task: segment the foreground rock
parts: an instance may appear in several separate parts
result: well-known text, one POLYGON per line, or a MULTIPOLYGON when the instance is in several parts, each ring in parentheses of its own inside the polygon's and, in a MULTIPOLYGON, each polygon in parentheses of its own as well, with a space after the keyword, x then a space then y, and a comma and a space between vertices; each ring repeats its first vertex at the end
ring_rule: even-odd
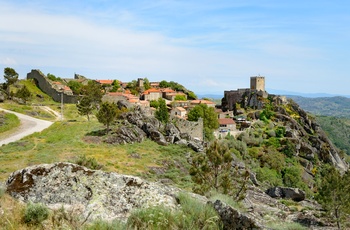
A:
POLYGON ((60 209, 62 206, 68 209, 79 209, 83 218, 95 219, 100 218, 106 220, 111 220, 117 218, 122 220, 126 220, 132 210, 137 208, 162 205, 171 209, 176 208, 177 204, 175 197, 179 190, 177 189, 145 181, 137 177, 122 175, 115 173, 109 173, 91 170, 81 166, 69 163, 57 163, 55 164, 45 164, 29 167, 15 172, 11 174, 7 181, 7 192, 12 196, 24 202, 40 202, 45 204, 52 209, 60 209))
MULTIPOLYGON (((24 202, 40 202, 54 210, 59 210, 63 207, 71 215, 78 216, 82 220, 92 221, 96 219, 100 219, 108 221, 116 219, 126 221, 134 209, 161 205, 173 210, 181 208, 177 198, 182 190, 159 183, 148 182, 137 177, 91 170, 81 166, 69 163, 56 163, 33 166, 11 173, 6 183, 6 190, 12 196, 24 202)), ((225 229, 269 229, 269 222, 280 223, 297 222, 311 229, 333 229, 325 221, 319 218, 322 214, 321 208, 318 204, 305 200, 298 203, 298 209, 292 206, 288 207, 277 199, 271 197, 255 186, 249 186, 244 200, 240 209, 232 207, 219 200, 208 201, 205 197, 191 193, 188 194, 203 203, 208 203, 214 207, 225 229), (297 210, 302 207, 302 211, 297 210)))

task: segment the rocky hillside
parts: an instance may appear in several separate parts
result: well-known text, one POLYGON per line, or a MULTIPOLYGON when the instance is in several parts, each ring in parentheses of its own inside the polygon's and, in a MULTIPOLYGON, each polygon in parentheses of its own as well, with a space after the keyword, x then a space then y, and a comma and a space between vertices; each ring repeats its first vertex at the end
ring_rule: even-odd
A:
POLYGON ((43 203, 51 209, 56 211, 63 208, 66 212, 88 222, 92 222, 97 219, 127 221, 133 212, 141 208, 145 209, 150 207, 159 206, 165 207, 170 210, 181 210, 181 193, 187 194, 198 202, 213 208, 216 212, 223 229, 263 229, 270 228, 272 223, 283 223, 287 224, 298 223, 310 227, 317 227, 317 229, 330 229, 331 225, 327 223, 325 219, 317 218, 321 213, 320 205, 305 199, 305 195, 299 189, 279 188, 271 189, 265 192, 254 186, 250 187, 243 202, 243 206, 238 209, 226 203, 221 199, 214 198, 210 199, 172 187, 143 180, 137 177, 92 170, 74 164, 60 163, 32 166, 12 173, 6 183, 7 193, 21 201, 28 202, 43 203), (292 199, 289 204, 280 202, 282 198, 292 199), (296 205, 300 208, 295 209, 296 205))
MULTIPOLYGON (((329 220, 323 208, 312 199, 318 190, 322 176, 321 172, 330 164, 343 173, 350 168, 315 120, 295 103, 275 97, 264 98, 257 95, 248 95, 249 103, 243 98, 235 111, 246 118, 249 127, 237 132, 235 136, 229 135, 220 141, 220 145, 226 145, 233 159, 229 166, 231 171, 248 171, 249 179, 246 183, 244 196, 240 202, 227 195, 219 194, 224 191, 217 188, 218 194, 211 192, 200 195, 179 189, 174 181, 168 180, 166 185, 137 177, 118 174, 111 172, 95 171, 75 164, 60 162, 53 164, 31 166, 12 173, 8 179, 5 186, 8 194, 21 201, 43 203, 54 212, 63 209, 64 215, 76 215, 84 224, 100 219, 106 221, 117 220, 129 225, 135 211, 156 207, 161 207, 173 214, 176 213, 177 217, 169 216, 166 222, 173 218, 179 221, 178 229, 186 229, 181 221, 190 214, 184 211, 185 202, 180 197, 185 194, 197 202, 191 207, 194 211, 200 204, 215 211, 214 216, 206 216, 203 221, 198 217, 193 218, 200 220, 195 229, 286 229, 332 229, 336 224, 329 220)), ((162 124, 149 113, 139 108, 134 108, 121 115, 109 134, 96 137, 101 141, 115 145, 141 142, 148 138, 161 145, 185 145, 193 150, 179 153, 186 161, 167 163, 167 170, 174 166, 185 174, 191 174, 187 169, 193 167, 193 160, 198 156, 203 157, 207 154, 205 145, 179 130, 174 123, 162 124)), ((161 219, 154 220, 142 219, 143 223, 152 223, 161 219)), ((176 228, 168 225, 159 229, 176 228)), ((0 207, 0 214, 7 212, 0 207)), ((119 103, 118 107, 129 107, 119 103)), ((137 229, 133 224, 129 228, 137 229)), ((230 176, 228 180, 236 180, 230 176)), ((165 173, 160 169, 159 174, 165 173)), ((202 170, 207 170, 203 165, 202 170)), ((197 183, 193 179, 192 184, 197 183)))

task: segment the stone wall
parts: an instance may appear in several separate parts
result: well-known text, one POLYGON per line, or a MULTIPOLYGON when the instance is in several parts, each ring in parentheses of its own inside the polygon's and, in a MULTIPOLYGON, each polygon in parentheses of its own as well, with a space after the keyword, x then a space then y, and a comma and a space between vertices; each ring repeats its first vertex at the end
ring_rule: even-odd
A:
MULTIPOLYGON (((52 97, 54 101, 59 102, 61 102, 62 98, 62 91, 57 91, 59 90, 54 89, 50 82, 44 74, 39 70, 37 70, 33 69, 30 73, 27 74, 27 79, 34 79, 35 82, 38 87, 45 93, 52 97)), ((73 95, 68 95, 64 93, 63 94, 63 103, 69 103, 73 104, 77 102, 78 98, 77 96, 73 95)))
POLYGON ((180 131, 182 133, 188 133, 192 138, 201 140, 202 142, 203 138, 203 120, 201 117, 197 122, 189 121, 179 118, 175 117, 171 117, 172 121, 175 125, 180 131))

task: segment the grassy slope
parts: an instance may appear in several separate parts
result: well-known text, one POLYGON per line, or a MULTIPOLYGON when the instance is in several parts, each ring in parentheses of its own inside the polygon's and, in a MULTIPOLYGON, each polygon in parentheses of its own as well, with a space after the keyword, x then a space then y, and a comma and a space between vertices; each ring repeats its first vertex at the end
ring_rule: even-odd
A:
MULTIPOLYGON (((154 142, 147 140, 142 143, 138 143, 127 145, 113 145, 101 143, 97 144, 87 142, 83 140, 86 134, 104 128, 96 121, 87 122, 85 121, 78 121, 76 122, 56 122, 49 128, 40 133, 36 133, 19 141, 0 147, 0 162, 2 166, 0 170, 0 180, 5 180, 11 172, 25 167, 29 165, 44 163, 51 163, 61 161, 73 161, 80 155, 84 155, 97 159, 97 161, 105 166, 104 170, 133 175, 140 175, 151 179, 152 175, 149 171, 149 167, 161 167, 161 162, 169 162, 177 159, 186 165, 183 161, 183 156, 188 149, 177 146, 160 146, 154 142), (131 157, 131 153, 137 153, 141 158, 135 158, 131 157)), ((169 175, 164 177, 171 177, 174 172, 168 171, 169 175)), ((175 174, 173 179, 177 180, 175 174)), ((185 183, 183 187, 187 187, 185 183)))

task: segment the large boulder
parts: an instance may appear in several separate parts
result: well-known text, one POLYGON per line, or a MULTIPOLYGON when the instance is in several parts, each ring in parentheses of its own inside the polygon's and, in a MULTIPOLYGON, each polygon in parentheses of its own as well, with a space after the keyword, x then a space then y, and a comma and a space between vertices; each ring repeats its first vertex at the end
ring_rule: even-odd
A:
POLYGON ((282 198, 291 199, 295 201, 301 201, 305 199, 305 192, 301 190, 298 188, 279 187, 278 187, 273 187, 266 190, 266 194, 273 198, 282 198))
POLYGON ((264 229, 263 225, 258 220, 246 213, 245 214, 240 212, 232 207, 226 204, 219 200, 216 200, 212 205, 219 215, 223 225, 223 229, 225 230, 252 229, 264 229))
POLYGON ((178 189, 155 183, 145 181, 137 177, 99 171, 91 170, 81 166, 69 163, 56 163, 54 164, 45 164, 29 167, 12 173, 9 177, 6 183, 7 187, 7 192, 12 196, 24 202, 39 202, 44 204, 53 209, 76 207, 81 208, 81 215, 85 220, 89 215, 89 220, 100 218, 104 220, 111 220, 117 218, 125 221, 132 210, 139 208, 160 205, 173 209, 177 207, 176 195, 179 191, 178 189))
POLYGON ((143 141, 147 136, 145 132, 136 126, 129 127, 125 126, 122 126, 115 130, 114 130, 112 134, 108 136, 107 137, 107 138, 103 141, 110 144, 122 144, 133 143, 138 142, 139 143, 143 141))

